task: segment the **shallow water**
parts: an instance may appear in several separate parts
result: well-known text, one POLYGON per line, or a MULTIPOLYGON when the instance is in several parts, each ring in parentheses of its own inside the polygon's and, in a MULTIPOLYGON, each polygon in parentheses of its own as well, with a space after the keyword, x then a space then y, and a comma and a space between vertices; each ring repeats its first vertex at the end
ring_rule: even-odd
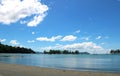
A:
POLYGON ((37 54, 0 54, 0 62, 8 63, 19 64, 25 65, 36 66, 44 67, 55 68, 62 69, 73 70, 88 71, 94 71, 109 72, 120 72, 120 55, 53 55, 37 54))

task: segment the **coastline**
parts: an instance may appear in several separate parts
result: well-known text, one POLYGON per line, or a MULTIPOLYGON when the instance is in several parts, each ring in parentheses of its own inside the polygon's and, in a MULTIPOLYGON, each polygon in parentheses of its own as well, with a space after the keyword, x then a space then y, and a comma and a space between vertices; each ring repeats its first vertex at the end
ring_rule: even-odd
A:
POLYGON ((55 69, 49 68, 38 67, 32 66, 26 66, 22 65, 12 64, 0 63, 0 76, 120 76, 120 73, 115 73, 101 72, 94 72, 82 71, 68 70, 55 69))

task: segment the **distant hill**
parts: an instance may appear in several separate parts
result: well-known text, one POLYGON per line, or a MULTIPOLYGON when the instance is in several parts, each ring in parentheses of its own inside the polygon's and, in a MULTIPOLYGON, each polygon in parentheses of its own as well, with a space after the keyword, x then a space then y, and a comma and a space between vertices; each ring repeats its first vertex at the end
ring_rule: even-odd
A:
POLYGON ((15 47, 7 45, 1 44, 0 42, 0 53, 26 53, 24 54, 29 53, 27 54, 32 53, 36 53, 31 49, 30 49, 22 47, 15 47))

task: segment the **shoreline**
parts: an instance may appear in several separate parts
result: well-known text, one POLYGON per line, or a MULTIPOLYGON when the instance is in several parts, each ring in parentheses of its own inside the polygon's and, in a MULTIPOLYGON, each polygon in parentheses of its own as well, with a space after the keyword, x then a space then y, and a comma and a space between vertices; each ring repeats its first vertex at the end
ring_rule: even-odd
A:
POLYGON ((70 70, 66 70, 51 68, 47 68, 32 66, 27 66, 23 65, 13 64, 0 63, 0 76, 120 76, 120 73, 105 72, 98 72, 86 71, 82 71, 70 70))
POLYGON ((86 68, 82 69, 84 68, 79 69, 67 68, 57 67, 59 68, 53 67, 42 66, 28 65, 20 64, 12 63, 0 62, 1 65, 1 63, 4 64, 16 65, 20 66, 18 65, 25 66, 33 67, 44 68, 50 69, 63 70, 73 71, 77 71, 80 72, 78 71, 83 72, 97 72, 102 73, 100 72, 107 73, 116 73, 120 74, 120 71, 110 71, 102 70, 104 71, 100 70, 96 69, 97 70, 93 69, 95 70, 91 69, 87 68, 89 69, 86 68))

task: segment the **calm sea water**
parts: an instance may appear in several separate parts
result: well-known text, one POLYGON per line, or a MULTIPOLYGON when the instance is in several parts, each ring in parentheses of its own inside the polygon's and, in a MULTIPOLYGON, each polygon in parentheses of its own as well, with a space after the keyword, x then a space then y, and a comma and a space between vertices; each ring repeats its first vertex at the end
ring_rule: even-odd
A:
POLYGON ((103 72, 101 71, 108 72, 120 72, 120 55, 52 55, 36 54, 0 54, 0 62, 9 63, 17 64, 28 65, 33 66, 46 67, 53 68, 64 69, 73 70, 88 71, 99 71, 103 72))

